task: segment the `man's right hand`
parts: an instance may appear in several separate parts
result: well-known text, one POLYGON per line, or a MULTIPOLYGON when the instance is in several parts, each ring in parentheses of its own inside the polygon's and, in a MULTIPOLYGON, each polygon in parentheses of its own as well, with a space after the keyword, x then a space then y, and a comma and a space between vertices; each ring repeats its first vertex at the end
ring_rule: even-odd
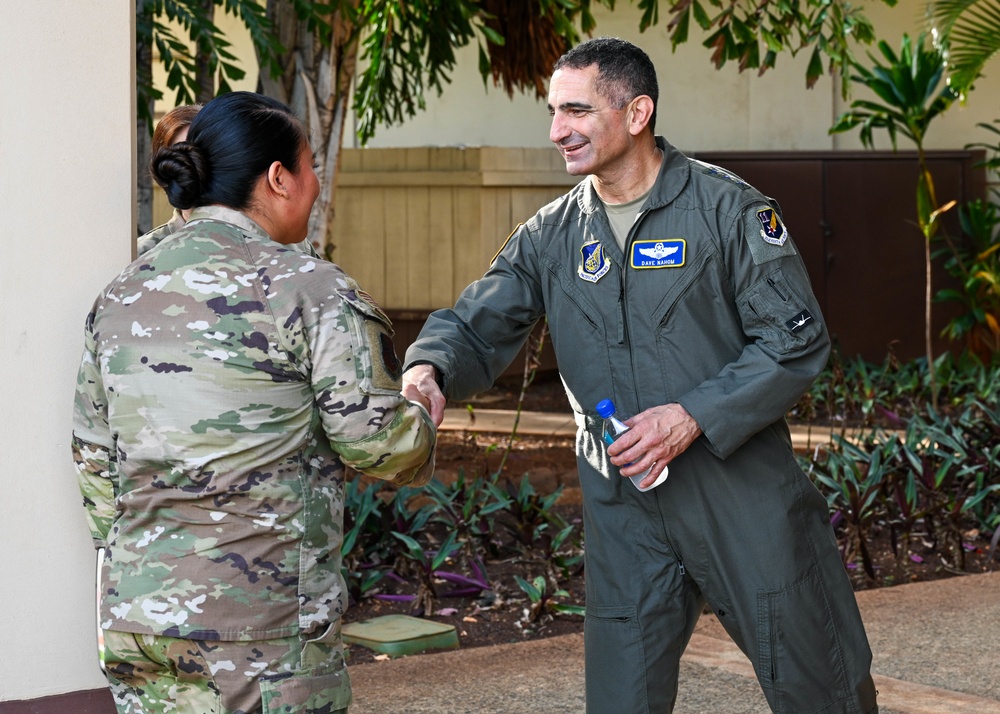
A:
POLYGON ((437 382, 438 373, 436 368, 429 364, 418 364, 407 370, 402 376, 402 395, 409 400, 423 405, 428 411, 436 427, 440 425, 443 420, 446 400, 437 382))

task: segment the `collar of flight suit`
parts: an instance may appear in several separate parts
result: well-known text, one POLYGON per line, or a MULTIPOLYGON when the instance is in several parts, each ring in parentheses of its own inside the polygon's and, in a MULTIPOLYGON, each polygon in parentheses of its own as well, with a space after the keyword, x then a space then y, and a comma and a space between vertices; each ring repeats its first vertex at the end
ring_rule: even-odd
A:
MULTIPOLYGON (((679 196, 689 181, 690 173, 690 163, 686 156, 676 149, 660 135, 655 137, 656 146, 663 151, 664 159, 651 193, 642 207, 642 211, 659 208, 667 205, 679 196), (668 173, 672 174, 669 181, 663 179, 668 173)), ((581 212, 591 215, 599 211, 603 204, 594 187, 592 177, 588 176, 579 195, 578 202, 581 212)))

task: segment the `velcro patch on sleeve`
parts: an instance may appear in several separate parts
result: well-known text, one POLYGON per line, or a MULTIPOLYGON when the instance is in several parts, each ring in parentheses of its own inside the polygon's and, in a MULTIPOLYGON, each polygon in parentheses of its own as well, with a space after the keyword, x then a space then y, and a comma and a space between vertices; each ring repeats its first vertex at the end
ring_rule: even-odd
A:
POLYGON ((786 327, 790 329, 793 333, 799 332, 812 322, 814 321, 814 319, 807 309, 802 309, 797 315, 786 322, 786 327))
POLYGON ((762 204, 747 209, 742 217, 744 237, 748 244, 754 263, 759 265, 781 257, 795 255, 796 251, 789 237, 788 231, 776 209, 770 205, 762 204))
POLYGON ((373 386, 379 389, 398 391, 401 387, 402 364, 396 353, 392 338, 383 325, 377 321, 369 319, 364 321, 369 336, 368 341, 372 351, 372 374, 373 386))
POLYGON ((370 390, 375 393, 389 393, 398 392, 401 388, 402 364, 397 355, 392 338, 393 333, 391 322, 371 296, 359 289, 354 289, 343 292, 346 301, 354 308, 361 323, 361 341, 356 356, 356 363, 363 372, 361 376, 361 389, 367 391, 365 382, 370 379, 370 390))

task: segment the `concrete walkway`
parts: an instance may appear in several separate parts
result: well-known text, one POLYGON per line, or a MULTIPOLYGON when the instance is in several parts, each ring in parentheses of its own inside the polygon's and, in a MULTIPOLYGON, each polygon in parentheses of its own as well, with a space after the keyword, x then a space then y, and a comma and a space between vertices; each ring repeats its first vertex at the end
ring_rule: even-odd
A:
MULTIPOLYGON (((858 600, 874 654, 874 670, 881 714, 1000 714, 1000 677, 997 672, 997 644, 1000 640, 1000 573, 957 577, 932 583, 917 583, 857 593, 858 600)), ((355 696, 351 714, 498 714, 502 713, 571 714, 584 712, 583 639, 579 634, 520 643, 420 655, 350 667, 355 696)), ((769 711, 749 663, 712 617, 704 616, 682 660, 680 691, 675 714, 765 714, 769 711)))
MULTIPOLYGON (((874 654, 874 671, 882 714, 1000 714, 1000 678, 997 646, 1000 641, 1000 576, 1000 572, 858 592, 857 597, 874 654)), ((569 714, 584 712, 583 641, 579 634, 541 640, 407 657, 351 667, 355 701, 350 714, 492 714, 496 713, 569 714)), ((704 615, 682 660, 681 685, 675 714, 765 714, 769 710, 748 662, 711 615, 704 615)), ((475 410, 475 424, 469 424, 467 411, 449 411, 442 428, 510 432, 512 412, 475 410)), ((574 434, 573 419, 559 415, 523 414, 518 430, 523 434, 574 434)), ((796 448, 813 449, 818 435, 797 434, 796 448)))

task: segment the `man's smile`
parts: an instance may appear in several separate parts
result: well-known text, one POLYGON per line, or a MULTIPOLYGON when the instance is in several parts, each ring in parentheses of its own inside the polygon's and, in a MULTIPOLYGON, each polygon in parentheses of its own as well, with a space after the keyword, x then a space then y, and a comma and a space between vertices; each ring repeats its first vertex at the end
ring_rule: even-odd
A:
POLYGON ((588 142, 584 140, 579 142, 579 140, 575 143, 567 143, 559 145, 560 150, 567 159, 576 152, 585 147, 588 142))

